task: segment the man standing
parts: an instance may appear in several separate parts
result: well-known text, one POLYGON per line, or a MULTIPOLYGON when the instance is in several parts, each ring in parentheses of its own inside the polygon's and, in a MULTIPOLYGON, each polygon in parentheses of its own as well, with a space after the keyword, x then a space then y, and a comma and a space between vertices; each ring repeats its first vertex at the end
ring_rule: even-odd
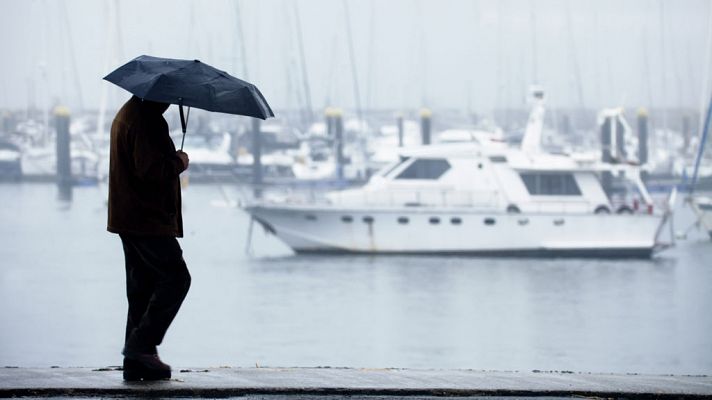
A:
POLYGON ((168 125, 162 115, 170 105, 141 99, 134 95, 119 111, 112 124, 111 135, 108 216, 107 231, 119 234, 122 242, 125 259, 128 312, 123 353, 123 376, 125 380, 153 380, 170 378, 172 369, 158 358, 157 348, 178 311, 189 289, 191 278, 182 256, 182 251, 176 238, 183 236, 179 174, 188 168, 189 160, 187 154, 176 149, 169 135, 168 125))

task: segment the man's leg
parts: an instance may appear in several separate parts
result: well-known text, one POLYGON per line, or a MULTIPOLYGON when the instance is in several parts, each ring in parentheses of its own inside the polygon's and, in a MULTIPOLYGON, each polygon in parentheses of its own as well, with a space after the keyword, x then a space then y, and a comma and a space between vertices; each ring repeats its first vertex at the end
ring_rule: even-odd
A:
POLYGON ((137 354, 151 354, 162 341, 167 330, 178 311, 189 289, 191 278, 182 256, 182 251, 176 239, 172 237, 145 237, 132 235, 124 242, 142 259, 142 267, 148 268, 154 279, 153 293, 142 316, 130 334, 124 350, 126 355, 137 354))
POLYGON ((130 242, 130 238, 120 235, 122 242, 125 258, 126 280, 126 287, 128 303, 128 310, 124 345, 126 345, 131 334, 138 326, 147 308, 155 287, 155 280, 150 267, 145 264, 130 242))

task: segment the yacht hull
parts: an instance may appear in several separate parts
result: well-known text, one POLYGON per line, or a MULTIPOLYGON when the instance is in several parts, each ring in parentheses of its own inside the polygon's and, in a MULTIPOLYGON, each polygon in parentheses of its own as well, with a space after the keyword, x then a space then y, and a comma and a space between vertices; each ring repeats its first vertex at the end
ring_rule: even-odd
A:
POLYGON ((273 233, 298 253, 433 254, 513 256, 634 257, 649 258, 655 249, 657 232, 663 216, 641 214, 608 215, 586 214, 516 214, 476 211, 469 209, 382 208, 324 207, 297 205, 264 205, 246 206, 246 211, 269 231, 273 233))

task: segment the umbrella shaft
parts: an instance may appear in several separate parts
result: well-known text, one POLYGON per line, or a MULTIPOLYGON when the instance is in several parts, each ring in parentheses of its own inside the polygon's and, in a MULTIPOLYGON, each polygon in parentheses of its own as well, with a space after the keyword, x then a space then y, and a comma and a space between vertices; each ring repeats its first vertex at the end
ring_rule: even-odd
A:
POLYGON ((188 115, 184 117, 184 116, 182 100, 181 98, 181 102, 179 105, 179 112, 181 121, 181 125, 183 134, 180 148, 181 152, 183 149, 184 143, 187 127, 187 125, 190 113, 190 107, 188 107, 187 114, 188 115))

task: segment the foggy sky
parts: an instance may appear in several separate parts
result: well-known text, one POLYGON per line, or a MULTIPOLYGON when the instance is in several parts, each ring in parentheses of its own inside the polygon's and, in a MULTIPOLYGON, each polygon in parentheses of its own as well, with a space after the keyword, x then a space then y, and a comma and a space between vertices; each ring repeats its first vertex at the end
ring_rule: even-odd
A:
POLYGON ((175 58, 196 58, 257 84, 274 109, 303 107, 306 100, 299 48, 297 22, 301 25, 307 78, 314 110, 330 105, 353 109, 356 103, 348 43, 346 8, 352 29, 360 103, 362 108, 389 108, 448 107, 486 112, 503 106, 523 107, 528 85, 536 81, 545 86, 551 106, 599 108, 605 106, 700 107, 710 43, 707 38, 712 4, 711 0, 596 0, 586 1, 564 0, 386 0, 242 0, 236 1, 112 0, 0 0, 0 55, 0 107, 23 108, 31 103, 42 108, 60 102, 73 108, 98 109, 102 91, 107 89, 110 109, 126 99, 127 94, 100 79, 111 70, 141 54, 175 58))

